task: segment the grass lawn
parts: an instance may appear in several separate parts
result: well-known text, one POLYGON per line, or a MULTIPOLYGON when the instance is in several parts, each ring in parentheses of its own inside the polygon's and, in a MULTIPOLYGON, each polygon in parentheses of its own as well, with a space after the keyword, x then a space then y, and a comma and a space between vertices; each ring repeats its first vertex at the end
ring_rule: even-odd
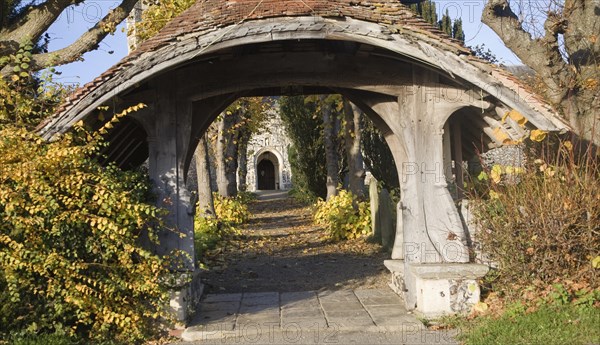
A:
POLYGON ((487 345, 498 344, 525 344, 532 345, 541 344, 546 345, 561 344, 600 344, 600 308, 589 307, 581 308, 569 304, 567 305, 547 305, 531 313, 526 313, 521 310, 509 311, 499 318, 483 317, 477 318, 471 321, 455 319, 448 324, 453 324, 461 330, 460 340, 466 344, 483 344, 487 345))

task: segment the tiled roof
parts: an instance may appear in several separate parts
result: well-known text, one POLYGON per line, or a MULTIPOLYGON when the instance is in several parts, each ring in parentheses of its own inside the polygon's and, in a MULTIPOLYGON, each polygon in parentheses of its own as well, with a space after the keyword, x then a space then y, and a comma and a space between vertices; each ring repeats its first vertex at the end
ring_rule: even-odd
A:
MULTIPOLYGON (((471 51, 459 42, 449 37, 414 14, 409 8, 397 1, 392 0, 376 1, 342 0, 325 1, 305 0, 233 0, 226 1, 200 0, 168 24, 155 36, 139 45, 137 49, 90 83, 85 85, 69 96, 57 111, 55 119, 68 112, 74 105, 93 92, 101 85, 125 72, 130 67, 166 46, 176 45, 181 38, 193 34, 200 35, 235 24, 260 19, 283 17, 312 16, 326 18, 338 18, 347 17, 388 26, 392 30, 412 36, 447 52, 464 56, 466 61, 488 74, 493 76, 502 84, 515 84, 507 87, 525 94, 531 107, 544 113, 545 117, 551 117, 554 124, 561 122, 555 112, 543 101, 509 73, 472 56, 471 51)), ((53 120, 49 118, 51 127, 53 120)))

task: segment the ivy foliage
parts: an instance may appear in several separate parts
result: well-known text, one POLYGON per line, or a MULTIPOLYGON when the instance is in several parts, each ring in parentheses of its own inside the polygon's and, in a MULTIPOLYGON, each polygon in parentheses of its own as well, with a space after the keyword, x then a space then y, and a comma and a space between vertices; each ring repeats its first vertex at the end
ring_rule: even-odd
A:
POLYGON ((0 130, 0 265, 1 307, 0 330, 16 329, 31 333, 46 332, 58 332, 94 340, 112 339, 127 343, 138 341, 153 333, 154 323, 161 317, 163 305, 167 297, 159 281, 166 272, 163 260, 140 245, 141 238, 156 242, 155 225, 159 224, 160 210, 145 203, 149 193, 148 181, 138 172, 124 172, 113 166, 102 167, 92 158, 98 149, 98 143, 80 143, 79 134, 71 134, 56 142, 48 143, 23 128, 7 126, 0 130))
POLYGON ((22 126, 31 129, 38 125, 41 120, 51 115, 54 108, 63 98, 69 89, 59 84, 54 83, 48 74, 43 74, 40 76, 34 76, 29 71, 29 63, 31 60, 32 52, 35 48, 32 43, 26 41, 21 44, 17 54, 0 57, 0 68, 10 64, 15 65, 12 75, 8 79, 0 78, 0 126, 10 124, 22 126))
POLYGON ((213 194, 214 199, 215 211, 217 219, 230 225, 240 225, 247 222, 250 216, 250 213, 248 209, 247 202, 242 196, 238 197, 223 197, 217 193, 213 194))
POLYGON ((362 201, 358 201, 356 196, 349 191, 341 189, 336 196, 331 197, 329 201, 320 200, 316 202, 314 218, 316 224, 324 226, 331 237, 335 240, 353 239, 366 236, 371 232, 371 216, 369 202, 362 201), (354 204, 358 204, 358 209, 355 211, 354 204))
POLYGON ((90 134, 79 123, 73 132, 48 143, 31 130, 51 113, 67 91, 47 78, 34 77, 28 70, 26 63, 31 46, 24 45, 18 55, 3 57, 2 62, 19 60, 23 62, 13 75, 0 82, 0 337, 14 341, 45 336, 81 340, 87 343, 137 343, 160 330, 157 323, 167 318, 165 307, 168 295, 162 283, 168 272, 168 264, 152 252, 152 244, 156 244, 161 211, 145 202, 150 198, 149 179, 141 172, 125 172, 112 165, 102 167, 95 158, 104 144, 102 138, 123 116, 142 107, 138 105, 117 114, 98 131, 90 134))

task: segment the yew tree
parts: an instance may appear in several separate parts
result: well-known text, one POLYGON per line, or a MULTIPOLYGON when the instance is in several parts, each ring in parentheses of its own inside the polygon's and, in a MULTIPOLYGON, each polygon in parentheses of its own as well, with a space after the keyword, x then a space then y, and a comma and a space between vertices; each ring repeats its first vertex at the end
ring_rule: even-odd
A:
MULTIPOLYGON (((51 0, 39 1, 3 0, 0 6, 0 58, 5 58, 12 55, 16 55, 23 44, 27 42, 36 43, 43 39, 48 29, 68 7, 73 6, 83 5, 86 0, 51 0)), ((122 22, 129 14, 138 0, 121 0, 116 7, 110 11, 92 27, 84 33, 68 46, 55 51, 48 51, 41 49, 28 56, 26 62, 28 71, 36 71, 52 66, 58 66, 78 60, 85 53, 96 49, 99 43, 109 34, 114 32, 118 23, 122 22)), ((11 74, 16 69, 22 68, 12 63, 1 64, 0 74, 5 77, 11 74)))
POLYGON ((585 139, 591 140, 596 144, 600 143, 600 115, 600 2, 587 0, 554 0, 543 2, 531 0, 527 1, 489 0, 485 6, 482 16, 482 21, 498 34, 503 41, 524 63, 535 71, 542 85, 541 91, 548 101, 559 110, 570 123, 574 131, 585 139))

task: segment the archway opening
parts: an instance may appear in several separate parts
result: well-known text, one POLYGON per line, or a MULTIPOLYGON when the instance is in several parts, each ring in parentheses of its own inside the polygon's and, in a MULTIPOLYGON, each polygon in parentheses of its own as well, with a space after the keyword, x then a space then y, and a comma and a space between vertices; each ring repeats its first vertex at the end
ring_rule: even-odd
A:
POLYGON ((257 173, 257 190, 278 190, 279 188, 278 176, 276 166, 277 168, 278 164, 276 156, 268 152, 264 152, 257 160, 258 163, 256 167, 257 173))

